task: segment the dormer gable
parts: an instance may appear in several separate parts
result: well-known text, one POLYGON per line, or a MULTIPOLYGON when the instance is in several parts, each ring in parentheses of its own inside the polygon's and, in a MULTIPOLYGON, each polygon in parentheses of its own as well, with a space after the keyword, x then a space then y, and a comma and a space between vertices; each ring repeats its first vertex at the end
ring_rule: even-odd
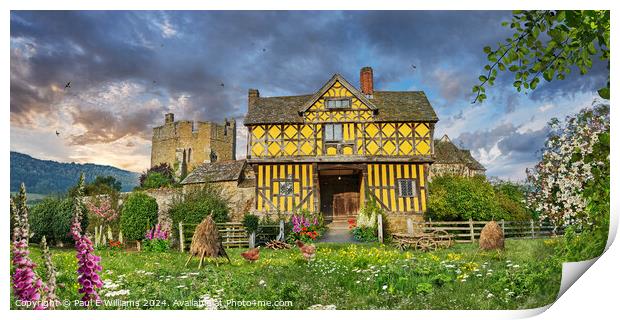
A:
POLYGON ((375 112, 379 109, 362 93, 352 85, 343 77, 339 74, 335 74, 299 109, 300 115, 307 111, 329 110, 333 108, 335 110, 340 109, 366 109, 375 112), (337 100, 339 99, 348 100, 348 103, 334 103, 334 106, 328 106, 325 101, 332 100, 337 100))

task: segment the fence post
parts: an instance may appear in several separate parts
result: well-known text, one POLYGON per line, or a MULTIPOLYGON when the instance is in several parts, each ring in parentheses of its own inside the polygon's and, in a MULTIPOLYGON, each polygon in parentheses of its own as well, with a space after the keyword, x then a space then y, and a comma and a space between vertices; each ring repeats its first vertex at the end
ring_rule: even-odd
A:
POLYGON ((470 234, 471 242, 474 243, 475 241, 474 229, 473 225, 473 221, 470 217, 469 222, 470 234))
POLYGON ((534 228, 534 224, 533 219, 530 219, 531 234, 531 238, 534 239, 535 237, 534 228))
POLYGON ((505 222, 503 218, 501 221, 502 234, 503 232, 503 234, 505 238, 505 222))
POLYGON ((409 216, 407 219, 407 231, 409 235, 413 235, 414 233, 414 228, 412 219, 409 216))
POLYGON ((254 248, 255 246, 255 242, 256 232, 252 232, 249 236, 248 243, 249 241, 249 248, 254 248))
POLYGON ((94 237, 95 247, 98 247, 99 246, 99 242, 98 227, 95 227, 95 235, 94 237))
POLYGON ((383 240, 383 225, 382 216, 380 213, 378 216, 377 214, 377 218, 378 236, 379 242, 381 243, 385 242, 383 240))
POLYGON ((432 218, 429 217, 429 222, 431 230, 433 227, 432 218))
POLYGON ((276 240, 283 241, 284 241, 284 221, 282 220, 280 220, 279 225, 279 233, 276 239, 276 240))
POLYGON ((180 250, 183 254, 184 250, 184 240, 183 223, 181 222, 179 222, 179 234, 180 250))

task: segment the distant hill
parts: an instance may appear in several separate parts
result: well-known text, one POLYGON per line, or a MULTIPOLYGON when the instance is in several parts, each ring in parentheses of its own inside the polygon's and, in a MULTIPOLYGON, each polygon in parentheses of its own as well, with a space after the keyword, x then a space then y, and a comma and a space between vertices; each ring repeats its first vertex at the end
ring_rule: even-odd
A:
POLYGON ((64 193, 78 181, 80 173, 84 171, 86 182, 94 180, 96 176, 113 176, 122 183, 122 191, 131 191, 138 183, 138 173, 128 171, 105 165, 69 163, 64 163, 48 160, 42 160, 34 158, 26 154, 11 151, 10 156, 10 192, 18 191, 21 182, 24 182, 28 193, 47 194, 55 194, 64 193))

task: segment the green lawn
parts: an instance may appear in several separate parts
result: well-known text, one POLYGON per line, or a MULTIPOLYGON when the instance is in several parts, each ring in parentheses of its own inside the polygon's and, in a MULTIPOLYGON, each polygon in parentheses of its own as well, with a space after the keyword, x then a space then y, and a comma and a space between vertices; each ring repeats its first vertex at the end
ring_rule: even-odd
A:
MULTIPOLYGON (((332 306, 338 309, 510 309, 539 307, 553 302, 558 292, 561 275, 561 266, 552 256, 551 240, 507 240, 505 252, 481 252, 472 244, 460 245, 431 253, 401 252, 388 246, 340 244, 319 244, 316 259, 309 263, 302 259, 298 249, 275 251, 262 248, 260 260, 253 264, 245 262, 240 256, 241 249, 228 249, 232 263, 216 265, 209 262, 199 271, 196 258, 187 269, 183 266, 188 255, 177 252, 161 253, 97 251, 102 257, 104 288, 100 290, 101 297, 108 303, 125 303, 124 306, 100 306, 101 309, 197 309, 215 305, 221 309, 307 309, 314 305, 332 306), (283 306, 264 305, 261 301, 291 301, 291 305, 283 306), (231 305, 230 301, 244 301, 245 305, 231 305)), ((58 289, 59 299, 78 300, 75 267, 74 250, 53 249, 53 260, 59 271, 58 282, 63 287, 58 289)), ((32 248, 31 255, 39 266, 39 274, 44 273, 39 248, 32 248)))

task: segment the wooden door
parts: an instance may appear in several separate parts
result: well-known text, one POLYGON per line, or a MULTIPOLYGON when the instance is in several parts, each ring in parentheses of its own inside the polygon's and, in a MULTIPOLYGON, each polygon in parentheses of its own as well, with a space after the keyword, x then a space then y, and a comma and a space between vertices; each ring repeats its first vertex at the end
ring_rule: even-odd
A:
POLYGON ((359 202, 360 198, 358 192, 346 192, 334 194, 333 199, 333 215, 336 219, 336 217, 343 217, 356 215, 359 209, 359 202))

